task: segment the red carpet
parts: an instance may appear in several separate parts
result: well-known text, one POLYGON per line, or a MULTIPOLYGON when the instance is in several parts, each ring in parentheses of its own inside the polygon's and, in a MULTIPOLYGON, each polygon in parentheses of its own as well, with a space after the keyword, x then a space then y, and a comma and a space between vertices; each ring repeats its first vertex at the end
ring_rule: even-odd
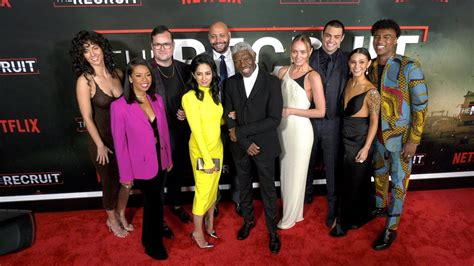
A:
POLYGON ((108 232, 105 223, 105 212, 99 210, 36 214, 37 232, 36 240, 33 246, 23 251, 0 257, 0 265, 145 265, 162 263, 172 265, 330 265, 474 265, 473 230, 474 213, 473 198, 474 188, 462 189, 410 192, 397 239, 389 250, 375 251, 371 249, 371 243, 384 226, 384 219, 378 218, 360 229, 351 231, 346 237, 334 239, 330 237, 324 223, 326 204, 325 198, 319 197, 310 205, 305 205, 305 220, 299 223, 292 229, 281 231, 282 249, 278 255, 269 254, 268 241, 261 202, 256 200, 257 225, 247 240, 241 241, 236 240, 236 233, 242 222, 233 210, 233 205, 227 202, 222 204, 216 224, 216 230, 221 237, 213 250, 200 250, 188 239, 193 225, 183 225, 166 210, 166 219, 175 233, 175 240, 164 240, 171 258, 164 262, 156 262, 144 254, 140 241, 142 209, 133 209, 134 214, 133 221, 138 230, 132 232, 126 239, 119 239, 108 232))

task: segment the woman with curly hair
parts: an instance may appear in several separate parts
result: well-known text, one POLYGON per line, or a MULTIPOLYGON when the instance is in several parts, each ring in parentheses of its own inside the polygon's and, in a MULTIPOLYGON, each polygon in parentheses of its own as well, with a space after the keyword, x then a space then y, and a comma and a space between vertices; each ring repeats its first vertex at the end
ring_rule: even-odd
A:
POLYGON ((223 112, 223 108, 220 100, 218 84, 219 80, 217 75, 215 62, 211 57, 205 54, 200 54, 193 59, 190 68, 192 73, 192 77, 188 83, 188 91, 182 98, 182 105, 191 129, 191 136, 189 142, 189 149, 195 184, 195 192, 192 213, 193 211, 194 230, 191 237, 200 248, 211 248, 214 246, 205 240, 203 228, 203 220, 205 220, 206 233, 213 238, 218 238, 213 226, 214 218, 214 209, 216 201, 218 184, 221 173, 223 154, 223 145, 221 139, 221 124, 223 112))
POLYGON ((80 111, 91 139, 89 147, 90 156, 97 172, 101 179, 103 192, 103 204, 108 217, 106 224, 116 237, 124 238, 134 229, 133 225, 128 223, 125 216, 125 211, 131 186, 120 185, 117 162, 113 152, 113 143, 111 131, 110 112, 110 106, 112 102, 122 95, 122 88, 121 81, 123 74, 120 70, 116 69, 110 44, 102 35, 91 31, 80 31, 75 36, 71 44, 70 55, 72 59, 73 69, 77 78, 76 87, 76 95, 80 111))

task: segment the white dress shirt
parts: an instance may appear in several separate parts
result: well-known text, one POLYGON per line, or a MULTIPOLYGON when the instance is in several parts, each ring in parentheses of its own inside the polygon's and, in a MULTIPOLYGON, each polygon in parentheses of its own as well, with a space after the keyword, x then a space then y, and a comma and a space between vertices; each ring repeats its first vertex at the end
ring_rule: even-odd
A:
POLYGON ((243 77, 243 80, 246 93, 247 98, 248 98, 253 88, 257 78, 259 69, 258 65, 257 63, 256 68, 250 77, 243 77))
POLYGON ((228 48, 227 51, 222 54, 219 53, 214 50, 212 50, 213 52, 213 58, 215 62, 217 67, 217 72, 219 76, 220 70, 220 63, 221 61, 220 56, 223 55, 226 57, 224 59, 226 64, 228 76, 229 77, 233 76, 235 74, 235 70, 234 63, 232 58, 232 54, 230 48, 228 48))

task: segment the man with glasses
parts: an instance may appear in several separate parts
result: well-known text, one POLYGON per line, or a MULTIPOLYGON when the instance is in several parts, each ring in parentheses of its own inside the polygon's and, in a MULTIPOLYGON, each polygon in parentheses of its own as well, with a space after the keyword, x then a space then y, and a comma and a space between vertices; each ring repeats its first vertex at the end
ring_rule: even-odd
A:
MULTIPOLYGON (((172 154, 174 166, 166 179, 167 195, 167 199, 171 208, 171 212, 178 217, 181 222, 188 223, 192 221, 190 215, 181 207, 182 201, 181 189, 184 179, 184 170, 186 167, 191 168, 190 163, 187 143, 190 136, 190 130, 181 106, 181 99, 185 91, 185 85, 191 74, 188 65, 173 59, 174 48, 175 48, 173 36, 166 26, 160 25, 153 29, 151 36, 151 46, 154 57, 148 61, 152 67, 157 92, 161 95, 166 106, 167 118, 172 149, 172 154)), ((165 225, 164 232, 164 237, 173 238, 173 232, 165 225)))

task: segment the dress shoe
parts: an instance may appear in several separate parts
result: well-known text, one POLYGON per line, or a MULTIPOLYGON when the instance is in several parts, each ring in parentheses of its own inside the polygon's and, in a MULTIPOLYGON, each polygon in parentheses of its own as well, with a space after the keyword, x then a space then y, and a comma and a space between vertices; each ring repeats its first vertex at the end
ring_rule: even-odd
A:
POLYGON ((162 231, 163 237, 164 237, 168 239, 172 239, 174 238, 174 234, 172 230, 164 223, 163 228, 163 233, 162 231))
POLYGON ((281 244, 278 233, 274 232, 269 234, 270 236, 269 248, 271 252, 276 254, 277 253, 280 251, 281 244))
POLYGON ((214 217, 217 217, 219 213, 219 208, 217 202, 214 208, 214 217))
POLYGON ((242 213, 241 204, 239 203, 235 203, 235 210, 238 215, 242 217, 243 214, 242 213))
POLYGON ((150 248, 145 247, 145 253, 152 258, 156 260, 165 260, 168 258, 168 254, 163 244, 161 244, 156 247, 150 248))
POLYGON ((181 222, 186 224, 192 222, 192 220, 190 216, 185 210, 184 208, 180 207, 176 208, 172 207, 171 209, 171 213, 175 215, 181 222))
POLYGON ((383 217, 387 215, 387 208, 376 208, 372 211, 372 215, 375 217, 383 217))
POLYGON ((249 222, 251 223, 244 222, 243 226, 242 226, 238 232, 237 240, 242 240, 246 239, 249 235, 251 229, 255 227, 255 223, 253 222, 249 222))
POLYGON ((374 242, 372 247, 376 250, 382 250, 390 247, 394 240, 396 239, 397 235, 396 231, 394 230, 385 229, 374 242))
POLYGON ((332 237, 342 237, 347 235, 347 234, 346 230, 344 230, 340 222, 338 220, 335 225, 330 231, 329 235, 332 237))
POLYGON ((349 229, 354 230, 358 229, 362 226, 358 224, 353 224, 349 226, 349 229))

